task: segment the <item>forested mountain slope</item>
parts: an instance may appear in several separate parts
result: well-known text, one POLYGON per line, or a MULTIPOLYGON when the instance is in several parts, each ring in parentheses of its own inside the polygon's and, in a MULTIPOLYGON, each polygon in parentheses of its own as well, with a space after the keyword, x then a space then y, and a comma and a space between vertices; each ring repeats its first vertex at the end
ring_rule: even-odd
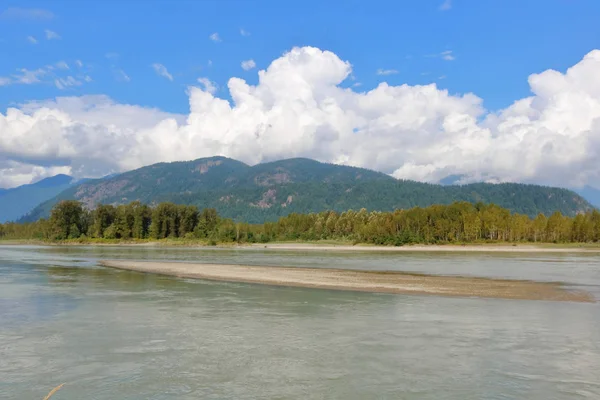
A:
POLYGON ((590 204, 574 192, 564 189, 518 184, 486 184, 482 183, 460 186, 447 186, 397 180, 385 174, 360 168, 320 163, 310 159, 290 159, 249 166, 241 162, 223 157, 212 157, 192 161, 155 164, 102 180, 91 180, 66 190, 53 199, 41 204, 21 221, 25 222, 47 217, 52 206, 61 200, 74 199, 81 201, 88 209, 100 204, 123 204, 136 200, 150 204, 167 201, 183 204, 192 204, 202 208, 216 208, 221 216, 248 222, 264 222, 295 212, 306 213, 328 210, 340 211, 365 208, 370 210, 389 211, 394 209, 437 204, 449 204, 455 201, 494 203, 513 211, 533 216, 541 212, 549 215, 557 210, 568 216, 593 209, 590 204))

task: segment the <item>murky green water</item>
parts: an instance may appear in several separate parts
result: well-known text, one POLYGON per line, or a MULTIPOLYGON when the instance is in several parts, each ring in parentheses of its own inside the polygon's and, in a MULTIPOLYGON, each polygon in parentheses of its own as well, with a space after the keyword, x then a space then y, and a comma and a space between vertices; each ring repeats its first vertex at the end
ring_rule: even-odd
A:
POLYGON ((561 281, 583 286, 600 297, 600 256, 568 254, 525 255, 521 254, 316 253, 202 249, 0 247, 0 399, 42 399, 55 384, 67 383, 54 399, 493 399, 600 399, 600 303, 589 304, 357 293, 183 280, 101 268, 95 264, 100 258, 162 259, 269 265, 387 269, 561 281))

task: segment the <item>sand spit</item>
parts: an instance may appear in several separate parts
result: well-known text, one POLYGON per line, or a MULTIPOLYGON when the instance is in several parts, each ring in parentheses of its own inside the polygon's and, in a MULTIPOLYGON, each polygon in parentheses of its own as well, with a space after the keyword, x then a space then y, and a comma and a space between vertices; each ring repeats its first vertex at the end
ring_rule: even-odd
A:
POLYGON ((281 286, 301 287, 342 290, 404 294, 423 294, 460 297, 473 297, 557 301, 594 302, 594 297, 587 292, 567 290, 558 283, 466 277, 426 275, 394 272, 365 271, 315 268, 275 267, 165 262, 112 261, 100 261, 102 266, 126 270, 187 278, 232 282, 239 282, 281 286))

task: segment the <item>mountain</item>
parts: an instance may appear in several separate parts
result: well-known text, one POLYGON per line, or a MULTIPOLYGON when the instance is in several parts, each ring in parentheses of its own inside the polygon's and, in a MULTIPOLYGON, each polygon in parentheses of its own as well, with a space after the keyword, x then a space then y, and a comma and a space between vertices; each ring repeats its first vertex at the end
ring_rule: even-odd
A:
POLYGON ((455 174, 447 176, 439 181, 439 184, 446 186, 451 185, 455 185, 459 184, 460 180, 464 178, 464 175, 455 174))
POLYGON ((581 189, 574 190, 579 194, 579 195, 583 197, 588 201, 594 206, 598 208, 600 208, 600 190, 589 186, 586 186, 581 189))
MULTIPOLYGON (((572 189, 573 191, 581 196, 593 206, 600 209, 600 190, 589 186, 586 186, 580 189, 572 189)), ((438 181, 440 184, 445 186, 450 185, 457 185, 466 175, 450 175, 438 181)))
POLYGON ((69 176, 61 174, 41 180, 35 183, 23 185, 12 189, 4 189, 0 190, 0 223, 16 220, 28 213, 39 204, 54 197, 72 185, 73 178, 69 176))
POLYGON ((447 204, 457 201, 495 203, 513 211, 533 216, 541 212, 548 215, 557 210, 568 216, 592 209, 591 205, 576 193, 565 189, 519 184, 489 184, 481 183, 459 186, 446 186, 410 181, 401 181, 382 173, 360 168, 321 163, 310 159, 290 159, 249 166, 239 161, 223 157, 212 157, 192 161, 155 164, 102 180, 90 180, 67 189, 54 198, 41 204, 21 221, 26 222, 48 216, 52 206, 61 200, 77 199, 91 209, 100 203, 121 204, 136 200, 150 204, 167 201, 183 204, 194 204, 201 208, 214 206, 223 216, 254 223, 273 220, 293 212, 303 213, 316 212, 328 209, 339 211, 364 208, 383 211, 436 204, 447 204))

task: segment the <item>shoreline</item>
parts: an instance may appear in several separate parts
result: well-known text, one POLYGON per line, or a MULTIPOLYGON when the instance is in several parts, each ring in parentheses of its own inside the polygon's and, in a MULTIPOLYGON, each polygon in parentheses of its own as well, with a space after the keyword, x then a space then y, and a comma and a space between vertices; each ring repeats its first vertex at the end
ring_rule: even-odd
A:
POLYGON ((87 246, 96 247, 146 247, 216 249, 253 249, 293 251, 328 251, 351 252, 480 252, 503 253, 584 253, 595 254, 600 253, 600 245, 578 244, 567 245, 555 244, 513 244, 509 243, 485 244, 452 244, 430 245, 419 244, 400 246, 386 246, 366 244, 357 244, 322 242, 280 242, 243 244, 229 243, 222 243, 215 245, 199 242, 169 240, 165 241, 152 241, 126 242, 122 241, 110 242, 48 242, 33 240, 0 240, 0 246, 24 246, 31 245, 53 247, 87 246))
POLYGON ((367 245, 347 245, 299 243, 270 243, 265 244, 253 244, 249 247, 277 250, 295 250, 318 251, 368 251, 391 252, 491 252, 514 253, 600 253, 600 247, 596 248, 558 246, 550 245, 544 246, 526 245, 496 244, 472 244, 462 245, 458 244, 430 245, 385 246, 367 245))
POLYGON ((278 286, 381 293, 431 295, 454 297, 472 297, 523 300, 562 301, 595 303, 595 299, 591 294, 584 291, 568 290, 559 283, 457 276, 446 276, 387 271, 376 271, 312 268, 251 266, 243 265, 166 262, 150 261, 105 260, 98 262, 101 266, 123 270, 185 278, 278 286))

